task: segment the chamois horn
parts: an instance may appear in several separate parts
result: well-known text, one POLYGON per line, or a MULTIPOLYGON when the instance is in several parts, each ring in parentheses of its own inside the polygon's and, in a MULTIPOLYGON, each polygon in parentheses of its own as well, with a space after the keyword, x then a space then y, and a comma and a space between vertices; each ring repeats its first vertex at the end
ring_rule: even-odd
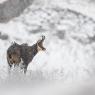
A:
POLYGON ((43 34, 42 36, 42 40, 40 41, 44 41, 45 40, 45 36, 43 34))
POLYGON ((42 42, 45 40, 45 36, 42 35, 41 37, 43 37, 37 41, 37 43, 42 42))

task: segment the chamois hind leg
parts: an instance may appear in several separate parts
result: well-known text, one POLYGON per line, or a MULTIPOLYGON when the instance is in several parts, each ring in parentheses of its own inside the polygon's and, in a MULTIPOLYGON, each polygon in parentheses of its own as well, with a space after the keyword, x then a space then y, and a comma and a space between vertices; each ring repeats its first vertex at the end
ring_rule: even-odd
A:
POLYGON ((9 63, 8 64, 8 74, 12 73, 11 72, 12 65, 9 63))
POLYGON ((12 67, 12 65, 9 60, 9 57, 7 56, 8 68, 8 73, 9 75, 12 67))

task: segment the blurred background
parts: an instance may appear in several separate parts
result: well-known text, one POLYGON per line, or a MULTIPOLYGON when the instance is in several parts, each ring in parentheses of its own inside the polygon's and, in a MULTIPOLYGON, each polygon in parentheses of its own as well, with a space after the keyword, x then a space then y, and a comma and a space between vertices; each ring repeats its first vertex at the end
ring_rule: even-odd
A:
MULTIPOLYGON (((32 80, 52 80, 61 81, 65 83, 73 82, 85 82, 94 80, 95 74, 95 0, 0 0, 0 47, 1 45, 0 52, 0 83, 4 82, 6 85, 6 82, 11 82, 14 80, 22 82, 22 79, 25 83, 27 81, 32 82, 32 80), (11 43, 15 41, 16 42, 20 44, 23 43, 27 43, 30 45, 34 44, 41 36, 41 35, 45 35, 46 39, 44 45, 45 46, 47 50, 44 52, 39 52, 33 60, 29 65, 27 75, 17 74, 13 71, 11 76, 8 75, 7 67, 6 52, 11 43)), ((57 95, 63 95, 63 93, 61 93, 57 95)))

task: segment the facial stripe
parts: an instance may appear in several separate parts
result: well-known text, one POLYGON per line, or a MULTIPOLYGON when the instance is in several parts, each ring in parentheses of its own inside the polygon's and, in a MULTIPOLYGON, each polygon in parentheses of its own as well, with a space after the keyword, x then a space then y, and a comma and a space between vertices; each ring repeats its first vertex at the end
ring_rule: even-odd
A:
POLYGON ((42 51, 42 48, 38 46, 37 45, 37 50, 40 51, 42 51))

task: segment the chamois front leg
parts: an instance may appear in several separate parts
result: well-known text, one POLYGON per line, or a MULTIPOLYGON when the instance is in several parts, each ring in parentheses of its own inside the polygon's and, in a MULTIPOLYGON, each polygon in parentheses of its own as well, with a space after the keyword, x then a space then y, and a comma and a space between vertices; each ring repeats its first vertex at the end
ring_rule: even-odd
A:
POLYGON ((26 74, 28 65, 28 64, 25 60, 24 65, 24 74, 26 74))
POLYGON ((26 63, 22 63, 22 65, 20 67, 24 74, 26 74, 28 65, 26 63))
POLYGON ((24 74, 26 74, 27 70, 27 65, 25 65, 24 68, 24 74))

